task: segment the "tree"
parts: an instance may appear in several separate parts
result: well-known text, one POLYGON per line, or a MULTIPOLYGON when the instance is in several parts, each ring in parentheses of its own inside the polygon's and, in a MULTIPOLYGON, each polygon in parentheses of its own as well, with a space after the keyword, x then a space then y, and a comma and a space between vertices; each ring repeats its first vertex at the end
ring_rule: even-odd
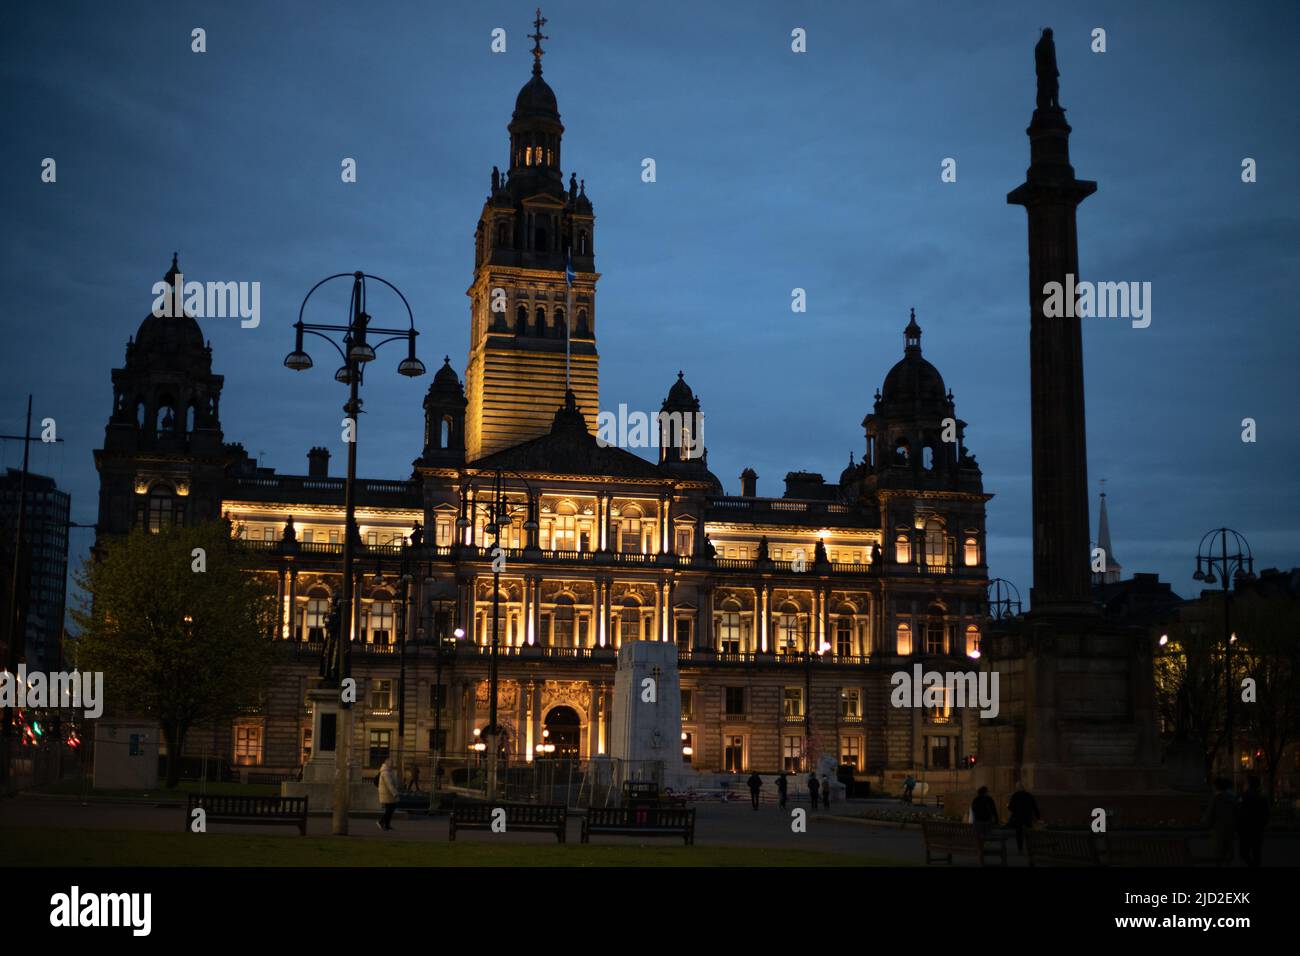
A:
POLYGON ((79 669, 104 672, 106 702, 117 712, 157 718, 164 733, 168 755, 166 787, 176 787, 186 735, 195 725, 229 719, 243 708, 258 705, 275 655, 269 636, 274 621, 275 601, 266 581, 253 573, 251 564, 232 539, 227 521, 150 533, 140 530, 103 544, 100 558, 84 569, 78 580, 87 596, 74 616, 81 630, 76 652, 79 669))
POLYGON ((1287 747, 1300 736, 1300 604, 1295 595, 1261 580, 1258 586, 1247 588, 1234 599, 1234 619, 1239 638, 1236 655, 1240 670, 1234 692, 1241 701, 1241 678, 1251 678, 1255 683, 1255 701, 1238 703, 1234 709, 1243 715, 1242 725, 1262 752, 1267 790, 1271 798, 1276 796, 1277 776, 1287 747))
POLYGON ((1223 744, 1225 708, 1223 685, 1223 651, 1221 633, 1222 607, 1220 596, 1214 595, 1204 599, 1202 603, 1183 609, 1179 621, 1167 627, 1168 643, 1159 650, 1153 663, 1156 686, 1156 703, 1163 725, 1172 731, 1174 748, 1199 755, 1206 781, 1212 778, 1215 759, 1223 744))

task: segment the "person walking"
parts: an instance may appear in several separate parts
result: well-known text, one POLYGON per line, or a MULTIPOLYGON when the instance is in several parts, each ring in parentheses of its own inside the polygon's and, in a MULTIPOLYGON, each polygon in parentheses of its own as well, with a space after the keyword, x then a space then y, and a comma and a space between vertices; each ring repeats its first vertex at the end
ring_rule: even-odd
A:
POLYGON ((831 787, 829 779, 827 775, 823 774, 821 778, 821 790, 823 805, 824 808, 829 809, 831 800, 831 787))
POLYGON ((1218 777, 1215 781, 1215 794, 1208 805, 1202 824, 1211 830, 1213 851, 1216 864, 1222 866, 1231 865, 1233 857, 1233 841, 1236 828, 1237 799, 1232 790, 1231 780, 1225 777, 1218 777))
POLYGON ((916 785, 916 779, 910 774, 903 780, 903 789, 902 802, 910 804, 913 799, 913 791, 916 785))
POLYGON ((998 823, 998 812, 995 801, 989 794, 987 786, 982 786, 978 789, 976 797, 972 801, 970 809, 971 815, 971 821, 974 825, 991 827, 998 823))
POLYGON ((1246 866, 1257 867, 1261 865, 1262 843, 1270 812, 1269 799, 1262 793, 1260 777, 1252 775, 1248 778, 1246 791, 1240 798, 1237 815, 1237 824, 1241 857, 1246 866))
POLYGON ((818 806, 819 790, 819 782, 815 772, 809 774, 808 781, 808 786, 812 808, 815 810, 818 806))
POLYGON ((1034 798, 1025 788, 1022 781, 1017 781, 1015 791, 1009 801, 1008 808, 1009 814, 1008 823, 1015 830, 1017 850, 1020 854, 1024 852, 1024 833, 1026 829, 1031 829, 1033 825, 1041 816, 1038 806, 1034 798))
POLYGON ((381 830, 392 831, 391 820, 399 799, 400 782, 391 758, 386 758, 381 766, 377 780, 379 795, 379 802, 383 808, 384 812, 381 820, 377 821, 377 825, 381 830))
POLYGON ((756 812, 759 808, 760 796, 760 792, 762 785, 762 780, 755 770, 747 780, 751 795, 752 807, 756 812))
POLYGON ((783 770, 778 773, 775 783, 778 795, 779 808, 784 809, 787 807, 787 798, 788 782, 786 772, 783 770))

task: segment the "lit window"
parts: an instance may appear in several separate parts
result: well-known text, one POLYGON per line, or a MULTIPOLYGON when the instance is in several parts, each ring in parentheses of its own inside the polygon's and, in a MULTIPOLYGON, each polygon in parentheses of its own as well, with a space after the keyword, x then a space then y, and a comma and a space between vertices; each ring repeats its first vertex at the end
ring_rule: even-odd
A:
POLYGON ((238 725, 235 729, 235 741, 234 764, 241 766, 259 765, 262 761, 262 729, 260 725, 238 725))
POLYGON ((966 537, 964 545, 964 557, 965 565, 969 567, 977 566, 979 563, 979 550, 977 542, 974 537, 966 537))
POLYGON ((803 770, 803 740, 802 736, 786 735, 783 741, 783 769, 788 773, 795 773, 803 770))
POLYGON ((840 716, 846 718, 861 718, 861 688, 842 688, 840 694, 840 716))
POLYGON ((840 738, 840 764, 852 766, 856 770, 862 770, 861 755, 861 738, 854 736, 845 736, 840 738))
POLYGON ((970 656, 980 651, 980 633, 978 627, 974 625, 969 625, 966 629, 966 654, 970 656))
POLYGON ((925 535, 925 546, 926 564, 931 567, 941 567, 947 565, 947 550, 943 524, 937 519, 931 519, 926 522, 925 535))
POLYGON ((904 622, 898 624, 896 633, 897 637, 897 653, 902 656, 906 656, 912 654, 912 635, 911 628, 909 623, 904 622))
POLYGON ((741 621, 739 613, 731 612, 726 612, 716 616, 719 639, 719 652, 725 654, 741 654, 741 621))
POLYGON ((370 705, 373 710, 387 711, 392 709, 393 701, 393 681, 389 679, 376 679, 371 681, 371 692, 370 705))
POLYGON ((803 687, 786 687, 783 693, 783 718, 802 718, 804 714, 803 687))
POLYGON ((911 562, 911 549, 910 542, 906 535, 901 534, 896 537, 896 562, 902 564, 906 564, 911 562))
POLYGON ((370 609, 369 620, 371 628, 371 642, 375 644, 390 644, 394 617, 394 605, 391 601, 383 600, 378 600, 373 602, 370 609))

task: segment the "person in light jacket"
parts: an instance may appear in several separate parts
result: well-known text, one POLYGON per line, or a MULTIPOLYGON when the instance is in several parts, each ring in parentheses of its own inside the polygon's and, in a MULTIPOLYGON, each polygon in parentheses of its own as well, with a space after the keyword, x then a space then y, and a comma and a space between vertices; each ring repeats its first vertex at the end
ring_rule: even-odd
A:
POLYGON ((384 761, 380 769, 378 779, 379 801, 384 811, 382 818, 376 824, 383 830, 392 830, 391 820, 399 799, 400 782, 390 757, 384 761))

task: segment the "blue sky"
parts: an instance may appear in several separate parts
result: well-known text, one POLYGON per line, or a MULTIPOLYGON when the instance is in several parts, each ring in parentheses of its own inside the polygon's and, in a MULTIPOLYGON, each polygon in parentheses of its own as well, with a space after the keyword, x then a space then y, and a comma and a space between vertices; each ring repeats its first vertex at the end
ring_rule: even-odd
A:
MULTIPOLYGON (((1033 46, 1043 25, 1054 27, 1077 174, 1100 185, 1079 211, 1082 278, 1152 282, 1152 326, 1085 320, 1088 452, 1095 530, 1097 478, 1106 477, 1115 553, 1128 571, 1155 571, 1186 595, 1200 534, 1225 523, 1246 534, 1262 567, 1298 565, 1300 444, 1295 378, 1300 359, 1293 280, 1300 271, 1300 91, 1295 68, 1300 12, 1294 3, 576 3, 551 1, 544 66, 565 122, 564 175, 577 171, 595 205, 602 406, 657 409, 680 367, 702 399, 711 466, 732 494, 746 465, 760 473, 759 494, 780 495, 787 470, 819 470, 831 481, 864 443, 860 422, 901 348, 908 307, 916 307, 926 355, 946 377, 989 492, 990 567, 1028 594, 1030 576, 1028 313, 1025 213, 1004 199, 1023 179, 1034 96, 1033 46), (1242 158, 1258 161, 1258 183, 1240 182, 1242 158), (792 28, 806 28, 808 53, 790 52, 792 28), (807 290, 808 312, 790 312, 792 288, 807 290), (1242 418, 1257 419, 1258 442, 1241 442, 1242 418), (1107 53, 1090 52, 1092 28, 1106 29, 1107 53), (943 158, 957 159, 957 182, 939 181, 943 158), (642 158, 656 159, 657 183, 641 182, 642 158)), ((306 376, 282 368, 301 296, 323 275, 362 268, 395 282, 413 304, 425 362, 466 365, 473 232, 494 164, 506 166, 506 122, 529 69, 529 3, 136 4, 25 5, 12 11, 0 41, 7 148, 1 153, 5 347, 0 354, 0 432, 20 431, 26 393, 36 392, 36 418, 55 417, 64 445, 36 448, 32 465, 72 491, 74 520, 95 521, 97 481, 90 452, 101 443, 111 401, 110 372, 153 301, 150 290, 177 248, 188 279, 260 281, 263 322, 251 330, 230 319, 204 322, 224 384, 224 433, 282 472, 303 472, 308 447, 336 442, 343 395, 322 356, 306 376), (42 158, 57 159, 58 183, 40 183, 42 158), (340 182, 342 158, 358 160, 358 183, 340 182), (207 53, 190 52, 191 28, 207 30, 207 53), (507 29, 507 53, 490 52, 492 28, 507 29)), ((382 373, 370 376, 359 456, 364 476, 405 477, 421 446, 423 381, 398 378, 381 352, 382 373)), ((2 464, 17 466, 20 446, 3 442, 2 464)))

